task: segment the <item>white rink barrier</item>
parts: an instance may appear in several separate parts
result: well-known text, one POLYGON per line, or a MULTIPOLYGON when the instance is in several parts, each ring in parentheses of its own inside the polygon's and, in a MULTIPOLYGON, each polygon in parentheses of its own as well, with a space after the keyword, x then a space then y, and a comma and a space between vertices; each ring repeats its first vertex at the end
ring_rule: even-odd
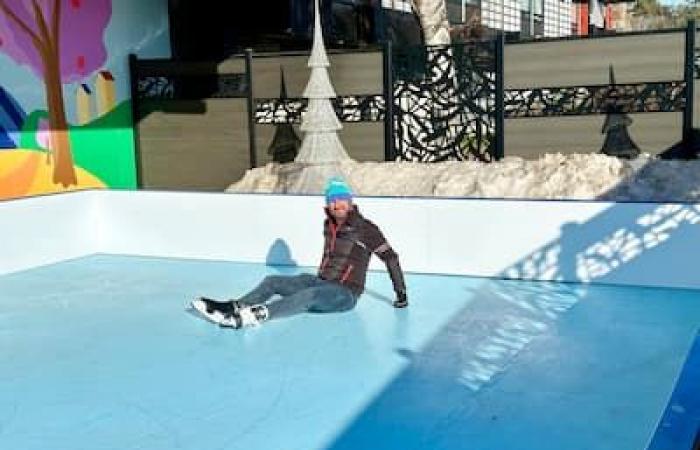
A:
MULTIPOLYGON (((356 202, 364 216, 378 224, 400 256, 403 270, 412 272, 523 279, 687 288, 700 288, 697 261, 700 250, 700 205, 564 201, 414 198, 356 198, 356 202)), ((99 253, 315 266, 319 263, 322 250, 323 197, 307 196, 139 191, 89 191, 0 202, 0 234, 7 243, 0 247, 0 274, 94 253, 99 253)), ((382 269, 381 262, 375 259, 371 268, 382 269)))

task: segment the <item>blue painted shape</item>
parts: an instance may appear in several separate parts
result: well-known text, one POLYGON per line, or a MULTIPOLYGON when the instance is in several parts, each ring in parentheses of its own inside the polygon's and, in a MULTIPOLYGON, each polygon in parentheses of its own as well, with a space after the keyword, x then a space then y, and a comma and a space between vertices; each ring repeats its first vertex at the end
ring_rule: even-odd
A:
POLYGON ((0 149, 5 148, 15 148, 19 145, 21 128, 27 116, 19 104, 5 89, 0 86, 0 149))
MULTIPOLYGON (((182 311, 184 303, 195 296, 237 297, 276 269, 263 265, 98 255, 0 277, 0 448, 51 449, 301 449, 390 448, 411 449, 640 449, 645 447, 663 412, 700 320, 700 294, 696 291, 572 285, 406 274, 412 305, 404 311, 391 308, 391 282, 384 271, 368 275, 368 291, 353 312, 330 315, 306 315, 267 323, 258 329, 239 331, 222 329, 182 311)), ((289 272, 314 270, 288 267, 289 272)))
POLYGON ((688 355, 673 393, 651 442, 648 448, 650 450, 691 450, 700 430, 700 332, 695 337, 694 343, 688 355))
POLYGON ((10 137, 10 132, 0 125, 0 150, 14 148, 16 147, 15 141, 10 137))

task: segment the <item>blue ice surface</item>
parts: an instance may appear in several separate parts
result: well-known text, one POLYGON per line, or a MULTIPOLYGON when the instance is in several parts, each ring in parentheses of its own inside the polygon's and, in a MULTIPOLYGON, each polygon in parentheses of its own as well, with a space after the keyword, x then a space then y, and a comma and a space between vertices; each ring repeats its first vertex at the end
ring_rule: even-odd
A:
POLYGON ((696 446, 700 446, 700 331, 696 336, 693 346, 684 364, 673 393, 651 442, 648 450, 657 450, 696 449, 700 447, 693 447, 693 441, 696 446))
POLYGON ((646 449, 660 422, 700 325, 700 295, 699 291, 494 280, 452 276, 406 275, 411 304, 405 311, 391 308, 391 282, 384 271, 368 275, 368 289, 352 312, 330 315, 300 315, 241 331, 220 328, 184 311, 185 302, 196 296, 228 297, 241 295, 267 274, 291 274, 314 269, 205 261, 95 255, 0 277, 0 449, 34 450, 173 449, 329 449, 537 449, 646 449))

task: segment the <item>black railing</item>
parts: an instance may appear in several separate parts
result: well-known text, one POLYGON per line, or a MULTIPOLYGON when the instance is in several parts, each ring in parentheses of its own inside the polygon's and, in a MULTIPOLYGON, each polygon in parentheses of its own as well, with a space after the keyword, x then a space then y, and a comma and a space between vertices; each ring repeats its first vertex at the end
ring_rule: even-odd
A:
POLYGON ((695 56, 696 52, 695 38, 696 32, 696 24, 695 20, 690 20, 686 29, 684 68, 685 94, 686 99, 683 111, 683 140, 686 148, 694 147, 694 133, 693 129, 694 103, 694 82, 696 75, 696 71, 695 66, 696 60, 695 56))
POLYGON ((393 64, 392 52, 392 42, 387 39, 383 52, 383 78, 383 91, 384 103, 386 110, 386 115, 384 119, 384 156, 386 161, 392 161, 397 158, 394 139, 395 131, 395 111, 394 107, 395 103, 393 85, 394 85, 392 68, 393 64))

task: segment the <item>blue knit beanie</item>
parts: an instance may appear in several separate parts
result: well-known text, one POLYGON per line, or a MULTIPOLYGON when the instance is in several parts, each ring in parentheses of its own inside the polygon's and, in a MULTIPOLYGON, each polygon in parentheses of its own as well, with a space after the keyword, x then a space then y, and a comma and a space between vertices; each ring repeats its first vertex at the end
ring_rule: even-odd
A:
POLYGON ((326 203, 329 204, 337 200, 345 200, 352 201, 352 193, 347 183, 340 177, 333 177, 328 180, 325 191, 326 203))

